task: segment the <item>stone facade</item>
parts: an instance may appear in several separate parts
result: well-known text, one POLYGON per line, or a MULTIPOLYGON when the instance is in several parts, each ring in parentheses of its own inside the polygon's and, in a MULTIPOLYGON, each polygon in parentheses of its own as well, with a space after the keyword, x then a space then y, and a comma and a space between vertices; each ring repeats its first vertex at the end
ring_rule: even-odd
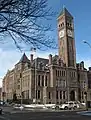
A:
POLYGON ((88 96, 88 101, 91 101, 91 67, 89 67, 88 74, 88 95, 87 98, 88 96))
POLYGON ((49 58, 50 59, 39 58, 33 59, 33 55, 31 53, 30 57, 30 61, 24 53, 22 57, 18 63, 15 66, 13 70, 7 72, 7 73, 3 80, 3 89, 6 95, 5 98, 6 100, 9 99, 11 100, 14 99, 14 95, 16 95, 17 99, 28 100, 32 102, 33 102, 40 103, 44 104, 47 103, 55 103, 59 104, 63 103, 67 101, 79 101, 84 102, 85 100, 84 93, 87 92, 88 88, 88 82, 87 71, 84 67, 84 63, 83 61, 80 63, 76 64, 76 53, 75 49, 74 30, 74 26, 73 19, 72 15, 68 12, 66 8, 65 7, 58 18, 58 36, 59 48, 59 52, 58 50, 59 55, 52 56, 50 53, 49 58))
MULTIPOLYGON (((36 103, 55 103, 60 104, 65 102, 68 101, 76 100, 77 101, 83 101, 85 100, 84 96, 84 92, 87 91, 87 70, 86 70, 83 65, 80 69, 78 65, 77 68, 77 69, 70 67, 65 67, 63 61, 60 61, 59 57, 56 55, 52 57, 52 55, 49 55, 49 61, 48 59, 40 58, 36 58, 36 61, 35 59, 31 62, 30 60, 30 63, 27 57, 26 63, 25 61, 22 61, 16 64, 14 69, 12 71, 8 71, 3 81, 3 88, 6 93, 6 98, 4 99, 8 99, 12 100, 13 98, 13 96, 16 92, 17 99, 21 99, 21 95, 23 100, 27 100, 26 99, 31 101, 34 102, 35 98, 37 99, 36 103), (35 62, 37 63, 36 66, 36 70, 35 67, 35 62)), ((23 58, 23 60, 26 55, 24 54, 22 58, 23 58)))

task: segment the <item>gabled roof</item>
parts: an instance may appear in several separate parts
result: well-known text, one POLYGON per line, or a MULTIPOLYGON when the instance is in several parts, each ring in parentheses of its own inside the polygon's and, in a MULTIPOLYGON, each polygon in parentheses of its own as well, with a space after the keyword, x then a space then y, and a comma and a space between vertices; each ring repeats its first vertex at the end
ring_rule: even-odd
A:
POLYGON ((45 65, 49 63, 49 60, 44 58, 41 58, 37 57, 37 58, 33 60, 32 67, 35 67, 35 63, 36 61, 36 66, 38 69, 38 65, 41 64, 44 66, 47 66, 45 65))
POLYGON ((30 62, 25 53, 24 53, 19 62, 17 63, 21 63, 30 62))
POLYGON ((64 7, 58 16, 59 17, 64 14, 66 16, 73 18, 73 17, 65 7, 64 7))

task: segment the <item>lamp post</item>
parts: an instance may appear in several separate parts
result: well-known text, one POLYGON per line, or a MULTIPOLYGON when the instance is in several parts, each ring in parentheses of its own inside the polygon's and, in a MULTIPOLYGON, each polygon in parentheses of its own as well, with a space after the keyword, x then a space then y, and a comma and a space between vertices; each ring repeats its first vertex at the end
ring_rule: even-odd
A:
POLYGON ((87 99, 87 92, 84 92, 85 99, 86 109, 87 110, 88 110, 87 99))
POLYGON ((91 46, 87 41, 83 40, 83 43, 87 44, 91 49, 91 46))
POLYGON ((59 80, 57 78, 56 83, 56 104, 57 106, 57 102, 58 92, 58 88, 59 80))
MULTIPOLYGON (((86 106, 86 110, 88 110, 87 97, 87 92, 84 92, 85 100, 86 106)), ((83 43, 87 44, 90 48, 91 48, 91 47, 90 43, 84 40, 83 39, 83 43)))

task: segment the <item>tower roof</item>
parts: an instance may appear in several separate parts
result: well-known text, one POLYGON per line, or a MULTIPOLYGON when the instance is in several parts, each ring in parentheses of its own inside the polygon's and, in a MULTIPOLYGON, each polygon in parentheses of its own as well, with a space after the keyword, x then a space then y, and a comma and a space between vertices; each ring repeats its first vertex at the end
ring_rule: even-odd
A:
POLYGON ((23 63, 25 62, 29 62, 29 60, 26 55, 25 53, 24 53, 19 62, 20 63, 24 62, 23 63))
POLYGON ((63 7, 63 8, 59 15, 57 16, 60 17, 61 15, 65 15, 72 18, 73 18, 73 17, 65 7, 63 7))

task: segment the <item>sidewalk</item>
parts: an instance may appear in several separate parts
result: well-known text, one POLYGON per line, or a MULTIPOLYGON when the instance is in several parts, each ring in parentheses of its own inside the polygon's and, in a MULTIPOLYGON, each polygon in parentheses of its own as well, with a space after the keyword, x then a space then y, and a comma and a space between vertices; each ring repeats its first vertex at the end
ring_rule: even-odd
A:
MULTIPOLYGON (((66 111, 64 112, 71 111, 77 112, 86 111, 86 109, 82 109, 72 110, 61 110, 49 109, 35 108, 25 108, 21 110, 22 109, 15 109, 11 106, 7 106, 6 108, 5 106, 1 108, 3 108, 3 113, 9 114, 8 113, 10 114, 15 113, 19 113, 23 112, 21 113, 28 112, 41 112, 39 111, 44 112, 63 112, 66 111)), ((88 111, 91 111, 91 108, 89 108, 88 111)))

